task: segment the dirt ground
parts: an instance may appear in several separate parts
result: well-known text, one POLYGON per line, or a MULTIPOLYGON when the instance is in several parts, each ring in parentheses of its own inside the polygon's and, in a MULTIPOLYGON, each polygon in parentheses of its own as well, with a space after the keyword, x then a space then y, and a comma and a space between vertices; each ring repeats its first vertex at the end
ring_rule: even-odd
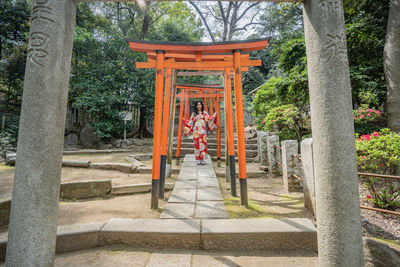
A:
MULTIPOLYGON (((260 175, 260 178, 248 178, 247 180, 249 204, 247 208, 240 205, 240 197, 233 197, 231 196, 230 187, 230 182, 226 182, 224 178, 219 178, 220 185, 225 205, 231 219, 232 218, 238 219, 245 218, 299 218, 303 217, 303 210, 304 204, 302 191, 288 194, 283 192, 282 177, 274 178, 265 178, 267 177, 266 173, 260 175)), ((247 163, 246 168, 248 172, 259 171, 259 163, 247 163)), ((225 172, 225 166, 223 162, 219 168, 214 164, 214 169, 225 172)), ((239 182, 237 179, 236 190, 238 196, 240 196, 240 191, 239 182)))
POLYGON ((93 222, 100 222, 104 223, 113 218, 159 218, 161 212, 167 202, 170 192, 165 192, 166 199, 159 199, 159 210, 154 210, 150 209, 151 197, 150 193, 135 194, 111 197, 104 199, 93 199, 81 201, 60 202, 59 206, 58 225, 81 224, 93 222))
MULTIPOLYGON (((151 174, 132 173, 134 174, 120 172, 115 170, 106 170, 83 168, 67 168, 63 167, 61 175, 61 183, 67 182, 89 180, 98 180, 111 179, 113 185, 135 184, 151 182, 151 174)), ((64 155, 62 159, 69 160, 89 160, 94 163, 102 162, 125 163, 129 163, 124 159, 129 155, 139 153, 111 153, 109 154, 94 154, 72 155, 64 155)), ((15 168, 10 166, 0 165, 0 195, 10 194, 12 192, 12 188, 15 168)), ((152 159, 141 162, 148 167, 152 166, 152 159)), ((174 180, 167 179, 166 182, 174 182, 174 180)), ((172 167, 176 167, 174 160, 172 167)))

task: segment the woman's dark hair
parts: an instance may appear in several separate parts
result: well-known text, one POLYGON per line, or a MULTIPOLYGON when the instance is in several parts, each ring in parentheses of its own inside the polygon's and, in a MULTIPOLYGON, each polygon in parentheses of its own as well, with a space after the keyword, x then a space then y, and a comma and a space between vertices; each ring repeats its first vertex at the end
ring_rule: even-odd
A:
POLYGON ((202 112, 204 112, 204 106, 203 102, 199 101, 196 101, 194 104, 194 112, 197 116, 198 115, 198 111, 197 107, 198 103, 201 103, 202 107, 202 112))

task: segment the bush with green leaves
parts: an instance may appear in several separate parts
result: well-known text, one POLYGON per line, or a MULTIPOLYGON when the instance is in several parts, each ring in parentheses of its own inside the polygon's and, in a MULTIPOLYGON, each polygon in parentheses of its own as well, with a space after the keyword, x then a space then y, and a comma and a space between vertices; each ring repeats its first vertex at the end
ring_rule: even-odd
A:
POLYGON ((0 119, 1 119, 3 115, 5 115, 5 128, 2 130, 0 130, 0 157, 1 157, 5 158, 7 151, 13 150, 15 146, 16 148, 18 135, 19 120, 19 116, 17 115, 11 114, 0 114, 0 119))
MULTIPOLYGON (((382 129, 379 133, 375 132, 370 135, 361 135, 356 134, 356 145, 358 169, 362 172, 382 174, 392 175, 396 175, 400 167, 400 133, 391 132, 389 129, 382 129)), ((394 210, 400 207, 400 182, 393 179, 384 179, 376 177, 367 177, 363 179, 363 184, 369 192, 367 199, 376 207, 385 209, 394 210)))
POLYGON ((385 119, 382 114, 382 112, 376 109, 371 108, 365 105, 362 105, 359 109, 355 110, 353 110, 353 116, 355 127, 355 132, 359 134, 367 134, 376 131, 378 131, 384 127, 385 123, 385 119))
POLYGON ((272 109, 282 105, 282 103, 277 94, 276 89, 284 80, 281 78, 272 77, 263 85, 261 87, 257 92, 254 99, 252 104, 253 108, 253 117, 254 115, 256 125, 260 128, 264 128, 265 121, 264 120, 270 111, 272 109))
POLYGON ((307 133, 306 127, 305 127, 307 119, 301 114, 300 109, 290 104, 288 105, 282 105, 272 109, 270 111, 263 121, 264 125, 264 129, 269 132, 279 135, 281 140, 296 139, 301 140, 303 135, 307 133))

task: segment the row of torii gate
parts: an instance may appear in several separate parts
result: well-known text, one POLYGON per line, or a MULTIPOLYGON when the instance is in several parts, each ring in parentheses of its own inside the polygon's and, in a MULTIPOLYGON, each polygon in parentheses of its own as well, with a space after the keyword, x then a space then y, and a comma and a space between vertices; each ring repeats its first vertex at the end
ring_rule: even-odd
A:
POLYGON ((209 110, 213 110, 213 101, 217 114, 217 155, 219 162, 221 157, 220 118, 219 106, 221 101, 224 100, 226 117, 225 124, 227 136, 227 144, 229 159, 226 163, 230 165, 231 194, 236 197, 235 163, 234 134, 231 80, 233 71, 234 85, 236 127, 239 173, 241 205, 248 205, 247 188, 246 160, 244 127, 242 83, 242 71, 247 71, 249 66, 261 66, 261 60, 253 60, 249 58, 250 52, 264 49, 268 43, 268 38, 254 40, 213 43, 193 43, 159 42, 128 40, 129 46, 133 51, 145 52, 148 58, 148 62, 136 62, 136 68, 151 68, 156 69, 155 104, 154 115, 153 152, 152 179, 152 187, 151 208, 157 209, 159 197, 164 197, 165 172, 166 168, 168 147, 172 150, 173 136, 173 129, 176 100, 177 96, 181 100, 179 119, 178 139, 176 157, 179 165, 180 146, 182 131, 182 120, 189 117, 189 99, 194 98, 209 99, 209 110), (202 85, 176 85, 176 70, 207 71, 223 71, 224 77, 224 88, 202 85), (177 89, 182 91, 177 95, 177 89))

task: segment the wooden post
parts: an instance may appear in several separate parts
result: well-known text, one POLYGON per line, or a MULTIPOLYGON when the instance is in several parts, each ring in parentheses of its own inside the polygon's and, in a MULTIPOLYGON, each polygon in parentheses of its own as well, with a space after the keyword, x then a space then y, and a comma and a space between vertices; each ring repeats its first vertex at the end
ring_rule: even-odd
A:
POLYGON ((227 132, 226 136, 228 137, 228 143, 225 144, 228 146, 229 160, 230 173, 231 181, 231 196, 237 196, 236 189, 236 181, 235 158, 234 135, 233 119, 232 100, 231 77, 231 69, 227 69, 225 72, 225 102, 226 110, 225 110, 227 125, 227 132))
POLYGON ((190 115, 189 112, 190 114, 190 100, 188 94, 188 92, 186 92, 186 96, 185 100, 186 98, 185 107, 185 119, 188 120, 190 115))
POLYGON ((221 134, 220 115, 220 97, 218 92, 217 96, 215 106, 217 114, 216 122, 217 122, 217 160, 217 166, 220 167, 221 167, 221 134))
POLYGON ((234 50, 234 79, 235 101, 236 121, 237 143, 238 151, 239 175, 241 198, 241 204, 246 206, 248 204, 247 185, 246 157, 245 144, 244 126, 243 105, 242 82, 241 70, 240 67, 241 63, 240 54, 240 50, 234 50))
POLYGON ((181 92, 180 105, 179 121, 178 132, 177 146, 176 153, 176 165, 179 165, 180 149, 182 134, 182 130, 183 118, 184 120, 183 113, 185 104, 185 91, 181 92))
POLYGON ((159 193, 159 197, 162 198, 164 197, 165 172, 166 168, 167 151, 168 139, 168 128, 170 112, 171 87, 172 69, 168 68, 166 71, 165 87, 164 100, 163 114, 162 131, 161 149, 160 164, 160 174, 159 193))
POLYGON ((154 121, 153 128, 153 149, 152 172, 152 184, 151 207, 153 209, 158 209, 159 189, 160 160, 161 137, 162 115, 163 90, 164 80, 164 51, 157 51, 157 61, 156 78, 155 101, 154 121))
POLYGON ((167 157, 167 164, 171 164, 171 168, 172 166, 173 151, 174 139, 174 132, 176 107, 176 96, 177 86, 176 88, 177 82, 177 71, 173 69, 172 88, 171 92, 172 98, 172 103, 170 111, 169 135, 169 139, 167 157))

